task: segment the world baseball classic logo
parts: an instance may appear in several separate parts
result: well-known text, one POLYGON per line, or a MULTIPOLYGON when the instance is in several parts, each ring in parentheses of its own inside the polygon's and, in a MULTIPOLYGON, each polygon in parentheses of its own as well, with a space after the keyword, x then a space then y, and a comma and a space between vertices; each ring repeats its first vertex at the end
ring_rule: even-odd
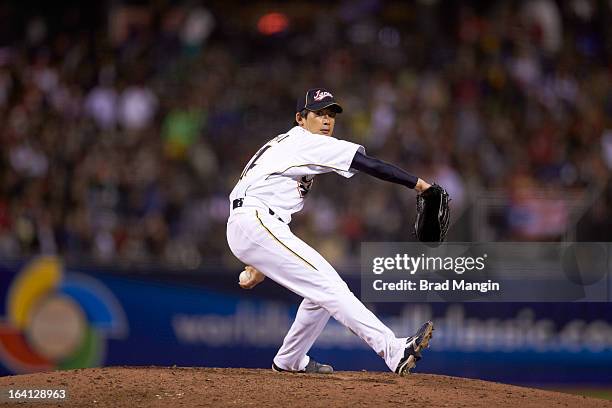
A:
POLYGON ((127 321, 122 307, 109 289, 98 280, 86 275, 64 271, 62 261, 56 256, 45 256, 34 259, 24 266, 11 283, 6 296, 5 315, 0 324, 0 361, 9 369, 17 373, 89 367, 97 366, 103 363, 106 352, 106 338, 124 338, 128 331, 127 321))

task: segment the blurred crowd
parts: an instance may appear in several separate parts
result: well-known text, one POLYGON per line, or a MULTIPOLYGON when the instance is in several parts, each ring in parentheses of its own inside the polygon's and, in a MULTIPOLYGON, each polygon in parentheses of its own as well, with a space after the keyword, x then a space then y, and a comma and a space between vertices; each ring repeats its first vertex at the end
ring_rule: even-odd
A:
MULTIPOLYGON (((70 259, 197 268, 205 263, 233 262, 225 240, 225 224, 229 211, 228 195, 243 167, 259 146, 292 126, 296 98, 311 86, 329 87, 345 109, 337 120, 335 136, 365 145, 367 153, 396 164, 426 180, 439 182, 450 191, 458 236, 469 239, 473 222, 459 223, 482 198, 498 211, 485 219, 497 240, 559 240, 569 227, 577 229, 577 240, 611 240, 612 190, 607 178, 612 166, 612 3, 596 1, 447 2, 428 0, 407 3, 363 0, 330 3, 292 2, 273 8, 267 3, 237 7, 225 2, 155 2, 153 6, 132 2, 107 2, 86 10, 70 4, 42 5, 34 11, 16 3, 0 5, 0 257, 18 257, 41 253, 59 253, 70 259)), ((358 254, 361 241, 411 241, 415 192, 361 175, 341 182, 336 175, 318 176, 304 211, 291 223, 295 233, 314 245, 333 262, 343 262, 358 254)))

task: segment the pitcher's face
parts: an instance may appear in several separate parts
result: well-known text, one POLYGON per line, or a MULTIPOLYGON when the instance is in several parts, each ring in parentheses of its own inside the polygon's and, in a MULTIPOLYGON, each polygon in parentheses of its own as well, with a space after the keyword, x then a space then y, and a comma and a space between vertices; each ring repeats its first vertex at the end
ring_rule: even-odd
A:
POLYGON ((328 136, 332 137, 335 123, 336 112, 333 109, 325 108, 318 111, 308 111, 306 118, 302 117, 298 112, 296 115, 296 121, 299 125, 312 133, 328 136))

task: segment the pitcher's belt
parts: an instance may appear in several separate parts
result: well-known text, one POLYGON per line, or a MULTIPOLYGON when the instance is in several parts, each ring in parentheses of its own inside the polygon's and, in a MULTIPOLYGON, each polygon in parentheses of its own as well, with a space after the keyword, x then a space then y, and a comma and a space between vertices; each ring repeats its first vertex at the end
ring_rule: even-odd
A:
MULTIPOLYGON (((243 206, 244 204, 244 198, 239 198, 232 201, 232 208, 235 209, 243 206)), ((269 214, 276 217, 279 221, 284 222, 280 217, 276 215, 276 214, 272 209, 268 208, 269 214)))

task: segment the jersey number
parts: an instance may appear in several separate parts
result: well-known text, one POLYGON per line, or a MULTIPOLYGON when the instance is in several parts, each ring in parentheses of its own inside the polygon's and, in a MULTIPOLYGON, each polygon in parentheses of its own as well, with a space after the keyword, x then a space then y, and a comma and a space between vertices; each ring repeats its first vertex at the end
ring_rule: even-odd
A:
POLYGON ((241 174, 240 179, 242 179, 247 173, 249 171, 257 164, 257 160, 263 155, 263 153, 275 144, 285 139, 289 135, 283 134, 285 135, 280 135, 271 140, 261 147, 251 159, 247 164, 241 174))

